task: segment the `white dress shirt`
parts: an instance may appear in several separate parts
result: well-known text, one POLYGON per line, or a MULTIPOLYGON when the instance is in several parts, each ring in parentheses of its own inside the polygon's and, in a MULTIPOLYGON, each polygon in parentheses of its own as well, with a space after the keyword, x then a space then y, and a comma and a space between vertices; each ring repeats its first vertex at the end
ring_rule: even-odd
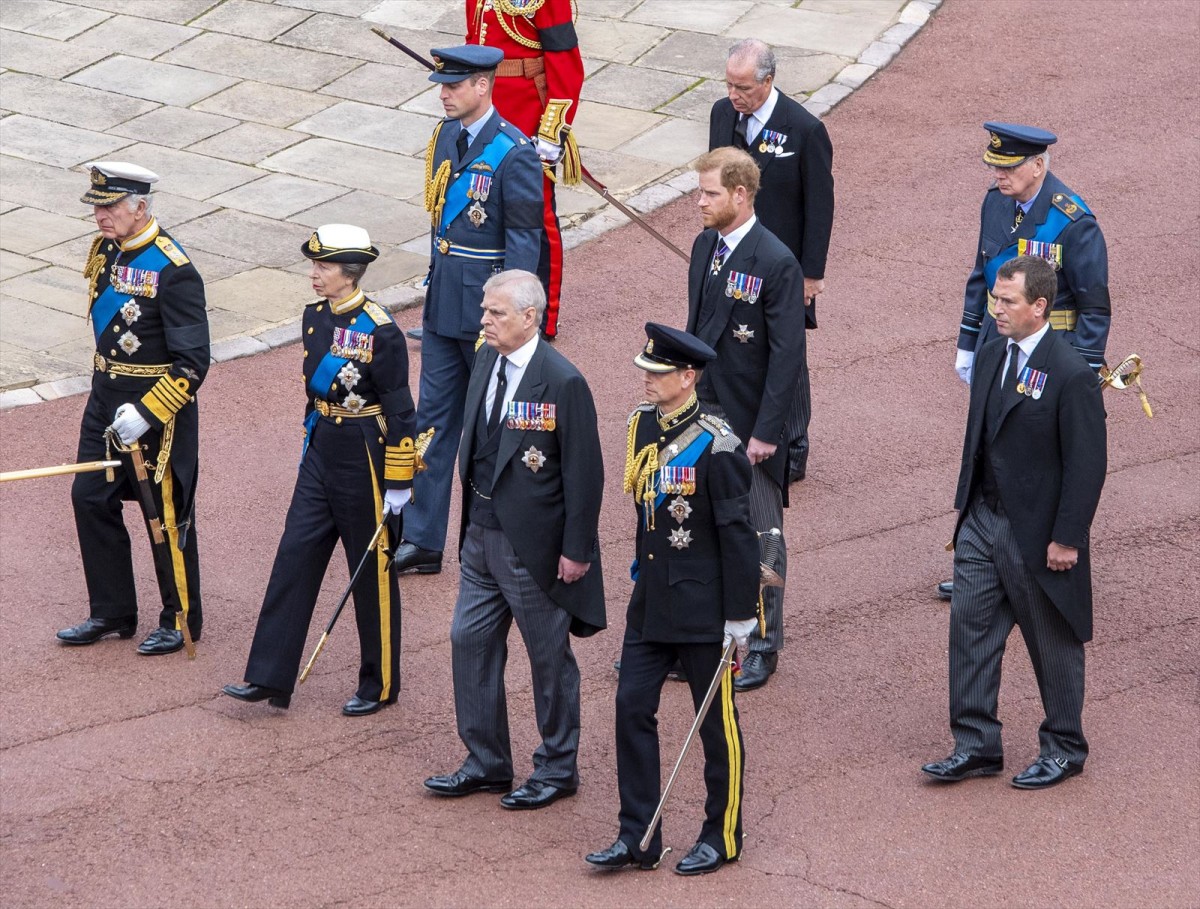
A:
MULTIPOLYGON (((743 225, 726 235, 721 235, 721 238, 729 249, 731 255, 741 241, 745 237, 755 224, 757 220, 756 216, 752 215, 743 225)), ((718 249, 720 245, 718 242, 718 249)))
MULTIPOLYGON (((1019 341, 1008 340, 1008 355, 1011 359, 1015 347, 1017 357, 1016 376, 1019 377, 1022 369, 1024 368, 1033 352, 1050 327, 1048 321, 1040 330, 1019 341)), ((1008 367, 1008 359, 1006 359, 1005 366, 1001 373, 1002 378, 1008 367)))
POLYGON ((779 92, 773 86, 767 98, 761 107, 749 115, 742 115, 747 117, 746 128, 746 137, 747 145, 751 145, 769 120, 777 103, 779 92))
MULTIPOLYGON (((506 355, 508 360, 506 371, 507 382, 504 396, 501 402, 503 409, 513 400, 514 394, 536 349, 540 337, 536 332, 531 339, 511 353, 506 355)), ((494 366, 490 375, 485 398, 484 418, 491 414, 496 391, 498 366, 494 366)))

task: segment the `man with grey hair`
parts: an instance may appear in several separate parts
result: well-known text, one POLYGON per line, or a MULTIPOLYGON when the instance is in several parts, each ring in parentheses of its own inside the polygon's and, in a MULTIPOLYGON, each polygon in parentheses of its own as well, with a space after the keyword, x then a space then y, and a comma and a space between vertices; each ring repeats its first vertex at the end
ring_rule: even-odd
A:
POLYGON ((590 636, 607 625, 597 528, 604 480, 595 404, 586 381, 571 363, 538 335, 547 299, 537 276, 526 270, 508 270, 490 278, 483 287, 482 322, 485 343, 477 352, 467 392, 459 459, 463 503, 459 542, 461 581, 451 629, 453 673, 458 732, 468 752, 459 770, 425 780, 426 789, 441 796, 463 796, 478 792, 507 792, 499 802, 508 809, 537 809, 574 794, 579 784, 577 757, 580 727, 580 675, 568 636, 590 636), (533 754, 533 774, 515 791, 504 683, 508 633, 515 619, 529 656, 537 722, 542 742, 533 754))
MULTIPOLYGON (((151 212, 150 189, 159 177, 144 168, 123 162, 92 162, 89 188, 80 200, 91 207, 100 232, 92 244, 83 273, 88 282, 88 314, 96 341, 92 387, 82 418, 77 461, 104 460, 112 450, 105 433, 111 429, 124 445, 141 447, 147 464, 147 483, 172 556, 172 577, 159 579, 163 605, 157 627, 137 649, 143 655, 168 654, 182 649, 184 621, 193 641, 200 639, 202 623, 197 545, 193 511, 198 455, 198 417, 195 395, 209 367, 209 332, 203 282, 183 250, 158 224, 151 212)), ((71 492, 89 600, 89 619, 58 632, 58 639, 69 645, 88 645, 114 634, 124 639, 136 633, 138 608, 129 537, 122 515, 122 501, 135 498, 135 477, 123 471, 108 478, 104 473, 78 473, 71 492)))

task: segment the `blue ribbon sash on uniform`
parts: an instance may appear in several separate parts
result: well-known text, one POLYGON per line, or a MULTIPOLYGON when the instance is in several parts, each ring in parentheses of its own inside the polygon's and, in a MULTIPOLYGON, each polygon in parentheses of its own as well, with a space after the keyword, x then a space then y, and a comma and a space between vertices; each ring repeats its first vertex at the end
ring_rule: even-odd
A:
MULTIPOLYGON (((472 185, 472 180, 460 178, 451 183, 446 191, 441 221, 438 228, 438 237, 442 236, 450 225, 467 206, 471 200, 469 195, 472 185)), ((467 167, 468 172, 481 162, 487 164, 493 173, 497 170, 504 158, 515 145, 514 139, 499 131, 478 156, 467 167)))
MULTIPOLYGON (((309 382, 309 388, 316 398, 325 398, 334 379, 343 367, 349 362, 349 358, 336 356, 330 351, 325 354, 309 382)), ((371 335, 379 325, 364 308, 356 319, 355 331, 364 335, 371 335)), ((304 422, 305 433, 302 451, 302 459, 307 450, 312 431, 319 417, 319 412, 315 409, 309 413, 304 422)))
MULTIPOLYGON (((695 465, 714 437, 710 433, 704 430, 683 451, 669 461, 669 467, 691 467, 695 465)), ((657 492, 654 508, 656 509, 661 506, 668 493, 664 492, 657 492)))
MULTIPOLYGON (((1046 221, 1039 225, 1031 239, 1038 243, 1053 244, 1068 225, 1072 223, 1071 219, 1056 206, 1052 205, 1046 221)), ((1018 240, 1003 249, 993 258, 987 261, 984 266, 984 275, 989 293, 994 284, 998 270, 1005 263, 1018 255, 1018 240)), ((1080 197, 1073 195, 1068 197, 1085 212, 1089 211, 1080 197)))
MULTIPOLYGON (((118 293, 110 284, 91 307, 92 328, 98 345, 104 332, 120 310, 132 297, 127 294, 118 293)), ((145 271, 160 272, 170 261, 154 242, 150 243, 128 263, 127 267, 136 267, 145 271)))

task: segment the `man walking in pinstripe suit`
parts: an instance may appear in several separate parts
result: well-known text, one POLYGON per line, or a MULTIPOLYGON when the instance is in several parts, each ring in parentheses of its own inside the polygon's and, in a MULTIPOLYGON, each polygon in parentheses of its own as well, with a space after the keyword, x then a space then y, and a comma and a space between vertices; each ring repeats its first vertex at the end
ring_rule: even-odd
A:
POLYGON ((1058 285, 1054 267, 1044 259, 1021 255, 1000 267, 993 289, 999 337, 981 348, 975 371, 956 501, 955 570, 949 641, 950 720, 956 748, 948 758, 922 767, 930 777, 947 783, 1003 770, 1001 726, 996 714, 1003 653, 1014 623, 1020 628, 1030 654, 1046 715, 1039 731, 1039 758, 1011 781, 1016 788, 1042 790, 1081 772, 1089 750, 1081 722, 1084 693, 1084 643, 1092 638, 1092 600, 1088 536, 1106 474, 1105 413, 1095 372, 1059 333, 1049 330, 1048 313, 1058 285))

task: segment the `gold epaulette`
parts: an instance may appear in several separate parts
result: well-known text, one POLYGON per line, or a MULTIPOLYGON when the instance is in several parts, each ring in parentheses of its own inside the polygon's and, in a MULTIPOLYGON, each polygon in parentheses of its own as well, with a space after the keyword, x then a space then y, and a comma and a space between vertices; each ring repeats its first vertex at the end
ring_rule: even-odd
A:
POLYGON ((88 283, 88 308, 89 316, 97 295, 95 288, 96 284, 106 265, 106 257, 99 250, 102 244, 106 239, 103 234, 98 234, 93 241, 91 246, 82 272, 88 283))
POLYGON ((170 260, 176 267, 186 265, 190 261, 186 254, 168 237, 160 233, 156 239, 155 244, 170 260))
POLYGON ((378 324, 384 324, 389 321, 392 321, 391 317, 386 310, 373 301, 367 300, 362 309, 378 324))
POLYGON ((411 481, 415 475, 416 459, 416 453, 413 438, 404 438, 395 446, 385 446, 385 465, 384 474, 385 480, 396 481, 411 481))
POLYGON ((432 225, 436 228, 440 224, 446 189, 449 181, 451 170, 449 158, 443 161, 435 174, 433 164, 436 145, 442 126, 446 121, 437 123, 427 147, 425 166, 425 188, 424 201, 426 210, 430 212, 432 225))
POLYGON ((166 424, 191 400, 190 388, 191 384, 188 378, 182 376, 174 377, 164 374, 142 398, 141 402, 161 423, 166 424))
POLYGON ((712 452, 729 452, 736 451, 741 441, 729 425, 720 418, 708 413, 701 413, 696 421, 713 435, 712 452))
POLYGON ((1052 204, 1061 211, 1073 221, 1076 221, 1086 213, 1084 209, 1068 196, 1062 193, 1055 193, 1052 198, 1052 204))

